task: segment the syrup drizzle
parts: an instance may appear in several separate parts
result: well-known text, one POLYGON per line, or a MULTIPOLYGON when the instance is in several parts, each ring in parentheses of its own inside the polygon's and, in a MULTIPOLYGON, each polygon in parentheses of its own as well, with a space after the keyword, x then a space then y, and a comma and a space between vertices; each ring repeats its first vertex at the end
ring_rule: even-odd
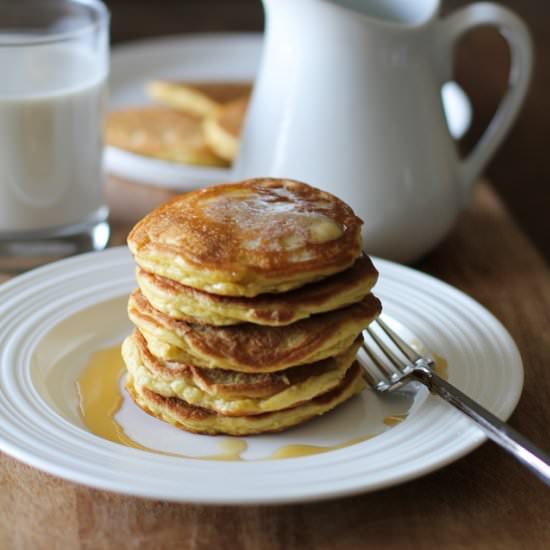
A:
MULTIPOLYGON (((100 437, 119 444, 149 452, 172 456, 219 461, 239 461, 248 448, 247 442, 241 438, 227 437, 219 439, 219 454, 198 457, 191 457, 181 453, 165 452, 143 446, 128 436, 115 417, 123 401, 120 391, 120 380, 126 370, 120 351, 120 344, 94 353, 78 379, 77 386, 79 397, 81 418, 91 432, 100 437)), ((290 444, 277 449, 267 458, 276 460, 320 454, 350 446, 367 440, 378 434, 354 438, 334 446, 323 446, 299 444, 290 444)), ((443 377, 447 377, 447 360, 433 354, 436 363, 434 370, 443 377)), ((386 416, 382 421, 391 428, 405 420, 406 414, 386 416)))
POLYGON ((94 353, 78 379, 77 386, 79 397, 81 418, 92 433, 110 441, 131 447, 149 451, 149 449, 141 445, 126 435, 123 429, 114 418, 122 403, 122 396, 119 389, 119 381, 126 369, 120 351, 120 346, 115 346, 94 353))

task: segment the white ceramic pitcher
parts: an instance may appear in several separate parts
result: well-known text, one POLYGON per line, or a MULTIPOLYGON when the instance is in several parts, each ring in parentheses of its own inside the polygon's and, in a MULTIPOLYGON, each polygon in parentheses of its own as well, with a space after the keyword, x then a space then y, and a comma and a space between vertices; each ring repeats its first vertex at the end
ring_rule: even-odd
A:
POLYGON ((242 144, 235 168, 236 177, 272 176, 299 179, 336 194, 350 204, 365 221, 363 236, 367 252, 400 261, 413 261, 436 245, 445 235, 469 197, 473 183, 510 128, 526 94, 532 66, 532 47, 527 28, 511 11, 492 3, 474 3, 444 18, 439 17, 440 0, 263 0, 266 12, 265 42, 262 60, 242 138, 242 144), (441 86, 452 78, 453 49, 458 38, 471 29, 485 24, 497 27, 509 43, 512 58, 508 89, 488 129, 470 155, 461 161, 447 126, 441 98, 441 86))

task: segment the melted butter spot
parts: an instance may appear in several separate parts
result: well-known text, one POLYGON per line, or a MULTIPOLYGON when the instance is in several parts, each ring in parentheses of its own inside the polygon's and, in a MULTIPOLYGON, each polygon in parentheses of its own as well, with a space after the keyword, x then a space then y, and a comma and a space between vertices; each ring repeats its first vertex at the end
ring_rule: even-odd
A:
MULTIPOLYGON (((319 210, 324 211, 331 205, 327 202, 321 201, 312 205, 310 201, 304 201, 286 188, 272 190, 265 194, 254 193, 247 189, 237 189, 220 196, 213 196, 201 199, 201 205, 204 215, 212 220, 235 224, 243 231, 253 231, 269 237, 272 250, 292 250, 304 245, 308 241, 320 243, 332 240, 341 236, 343 232, 341 227, 328 217, 315 210, 316 205, 319 210), (301 234, 301 239, 294 241, 288 234, 290 230, 296 234, 301 234)), ((247 249, 254 249, 254 238, 245 244, 247 249)))
POLYGON ((294 262, 302 262, 310 260, 314 258, 314 255, 312 251, 305 249, 307 250, 300 250, 295 253, 293 253, 288 257, 289 261, 294 262))
POLYGON ((313 242, 318 243, 322 243, 337 239, 342 236, 342 229, 332 220, 328 218, 324 218, 316 221, 310 226, 310 237, 313 242))
POLYGON ((295 233, 286 237, 282 240, 282 248, 287 251, 292 251, 305 245, 304 241, 300 235, 295 233))

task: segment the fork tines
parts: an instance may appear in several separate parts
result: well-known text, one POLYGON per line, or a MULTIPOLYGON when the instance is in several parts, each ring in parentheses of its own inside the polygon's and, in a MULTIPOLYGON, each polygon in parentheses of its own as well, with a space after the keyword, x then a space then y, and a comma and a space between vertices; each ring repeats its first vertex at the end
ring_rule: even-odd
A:
POLYGON ((369 360, 364 362, 365 376, 369 384, 379 391, 390 389, 402 384, 404 379, 413 371, 416 362, 424 358, 420 355, 379 317, 368 326, 363 333, 365 340, 362 346, 369 360))

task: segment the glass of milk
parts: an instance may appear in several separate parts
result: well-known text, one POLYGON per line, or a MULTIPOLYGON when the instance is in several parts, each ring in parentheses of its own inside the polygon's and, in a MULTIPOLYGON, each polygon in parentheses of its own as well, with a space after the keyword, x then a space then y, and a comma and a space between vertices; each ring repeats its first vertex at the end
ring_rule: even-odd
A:
POLYGON ((103 178, 102 167, 102 131, 109 63, 109 12, 100 0, 18 0, 14 2, 0 2, 0 270, 19 270, 65 255, 105 248, 109 237, 109 227, 106 221, 108 212, 102 197, 103 178))

